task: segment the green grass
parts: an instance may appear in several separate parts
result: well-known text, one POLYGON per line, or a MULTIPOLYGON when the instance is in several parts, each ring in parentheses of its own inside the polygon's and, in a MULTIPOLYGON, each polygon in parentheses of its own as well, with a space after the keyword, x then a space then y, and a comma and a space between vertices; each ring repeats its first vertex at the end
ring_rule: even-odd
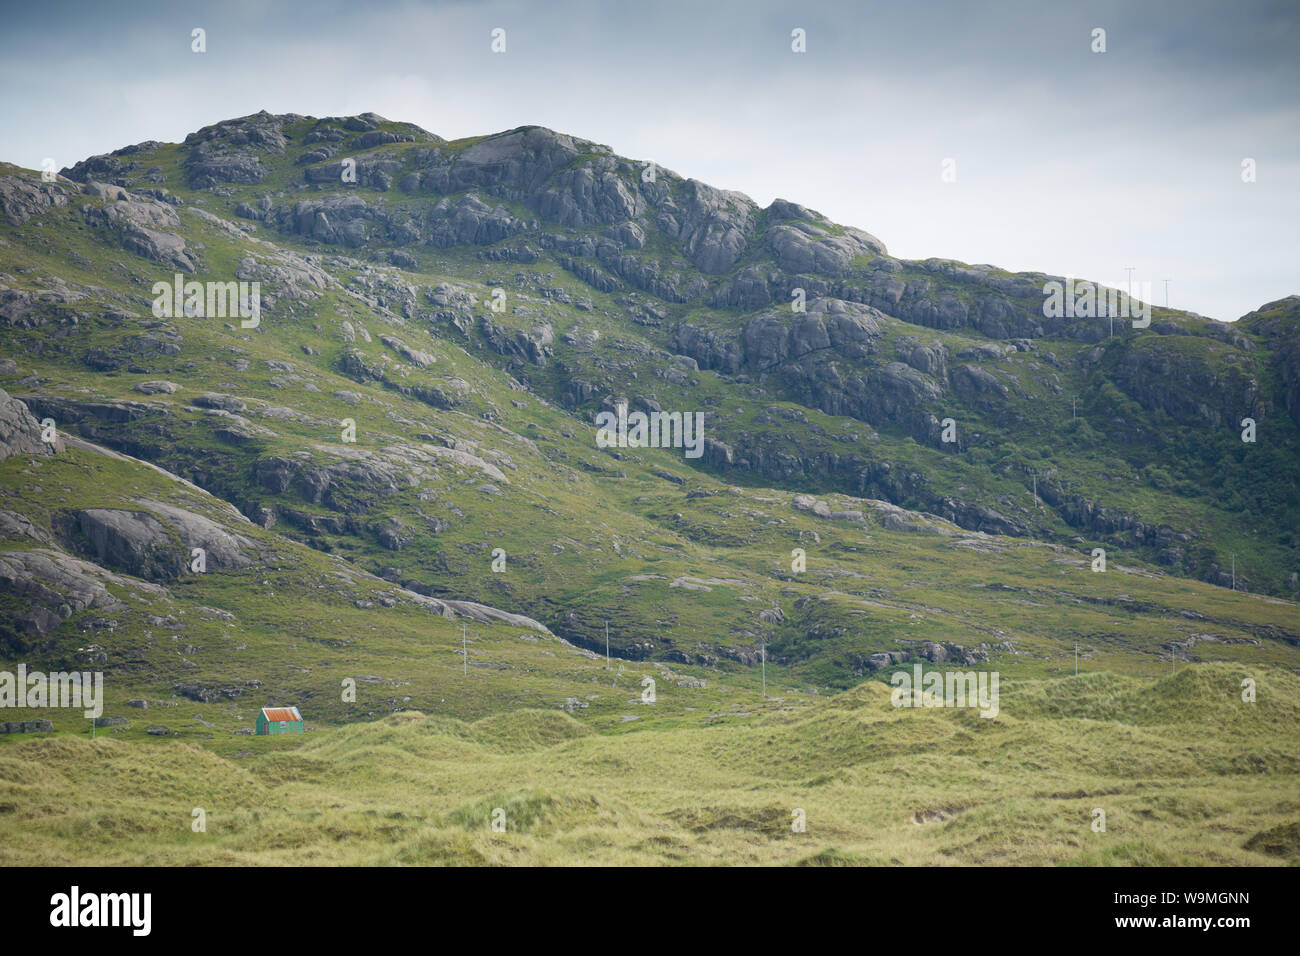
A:
POLYGON ((967 712, 894 709, 887 691, 874 684, 817 702, 750 701, 753 717, 693 729, 650 724, 632 734, 593 733, 585 721, 552 711, 525 710, 469 723, 412 712, 290 739, 247 738, 238 753, 222 756, 191 744, 59 737, 0 746, 0 860, 9 865, 62 863, 179 865, 700 864, 887 865, 1272 865, 1297 863, 1298 680, 1286 671, 1259 670, 1259 701, 1248 705, 1236 697, 1241 670, 1204 665, 1157 681, 1103 674, 1018 682, 1004 689, 1001 716, 987 721, 967 712), (206 833, 190 829, 196 806, 206 813, 206 833), (1105 811, 1105 832, 1093 832, 1094 809, 1105 811), (803 810, 807 832, 792 831, 795 810, 803 810), (23 838, 39 826, 42 840, 23 838))

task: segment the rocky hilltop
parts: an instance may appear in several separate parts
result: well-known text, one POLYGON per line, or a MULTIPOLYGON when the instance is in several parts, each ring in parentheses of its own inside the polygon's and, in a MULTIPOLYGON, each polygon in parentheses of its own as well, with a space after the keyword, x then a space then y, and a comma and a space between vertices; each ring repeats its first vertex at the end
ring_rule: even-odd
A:
MULTIPOLYGON (((205 127, 178 144, 146 142, 80 161, 49 182, 33 171, 0 166, 0 453, 9 458, 0 584, 12 605, 4 635, 12 649, 58 648, 66 628, 109 608, 158 617, 156 602, 189 586, 192 550, 206 552, 207 574, 252 580, 274 568, 315 569, 324 556, 347 567, 349 606, 395 606, 517 628, 598 651, 609 619, 616 651, 628 658, 751 665, 760 644, 819 680, 846 682, 905 659, 978 661, 1005 651, 1009 633, 991 618, 995 586, 1033 605, 1047 593, 1005 565, 1024 547, 1033 576, 1095 564, 1097 550, 1144 579, 1300 598, 1300 296, 1271 303, 1231 324, 1146 304, 1150 322, 1044 309, 1045 286, 1065 278, 941 260, 900 260, 878 239, 783 198, 765 206, 599 144, 535 126, 456 141, 372 114, 326 118, 262 113, 205 127), (705 454, 696 461, 673 449, 596 448, 594 416, 623 404, 642 413, 704 412, 705 454), (191 305, 159 314, 154 286, 258 283, 259 321, 191 305), (977 588, 939 618, 901 591, 951 572, 977 588), (108 462, 140 487, 82 487, 66 469, 94 470, 108 462), (889 560, 905 560, 907 582, 871 583, 889 560), (834 563, 792 570, 793 548, 834 563), (56 466, 66 492, 32 476, 56 466), (41 419, 56 423, 58 445, 40 440, 41 419)), ((1200 607, 1142 599, 1134 586, 1085 597, 1097 576, 1049 599, 1130 613, 1209 615, 1200 607)), ((1296 641, 1293 604, 1275 621, 1220 615, 1220 638, 1296 641)))

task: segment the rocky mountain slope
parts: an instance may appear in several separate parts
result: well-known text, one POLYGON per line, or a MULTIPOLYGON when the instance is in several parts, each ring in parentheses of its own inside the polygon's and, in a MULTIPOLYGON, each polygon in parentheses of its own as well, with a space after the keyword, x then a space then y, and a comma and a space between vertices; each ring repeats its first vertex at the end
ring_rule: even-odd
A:
MULTIPOLYGON (((1062 674, 1077 643, 1091 665, 1142 673, 1165 660, 1251 661, 1294 668, 1300 637, 1300 296, 1269 304, 1231 325, 1153 306, 1150 321, 1044 315, 1044 284, 1062 278, 938 260, 897 260, 879 239, 781 199, 768 206, 538 126, 456 142, 374 115, 324 119, 263 113, 203 128, 180 144, 144 143, 75 164, 50 183, 33 171, 0 166, 0 579, 0 657, 101 663, 122 677, 112 694, 191 700, 206 723, 237 726, 251 697, 308 700, 325 720, 441 703, 470 718, 504 706, 566 706, 602 681, 607 635, 611 655, 701 696, 676 712, 684 721, 751 691, 760 658, 789 689, 844 688, 899 662, 991 662, 1013 673, 1062 674), (704 450, 598 447, 594 418, 625 403, 634 411, 704 413, 704 450), (252 317, 166 290, 182 283, 260 283, 260 310, 252 317), (392 689, 359 711, 334 702, 342 667, 392 689), (474 662, 491 694, 447 689, 474 662)), ((590 713, 616 723, 626 706, 606 693, 590 713)))

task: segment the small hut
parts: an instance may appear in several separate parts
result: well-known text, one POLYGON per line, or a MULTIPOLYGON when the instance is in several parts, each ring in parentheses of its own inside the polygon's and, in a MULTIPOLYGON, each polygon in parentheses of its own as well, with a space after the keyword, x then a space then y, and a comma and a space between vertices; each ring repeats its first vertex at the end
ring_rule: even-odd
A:
POLYGON ((263 707, 257 717, 256 730, 257 735, 266 735, 303 733, 303 720, 297 706, 289 707, 263 707))

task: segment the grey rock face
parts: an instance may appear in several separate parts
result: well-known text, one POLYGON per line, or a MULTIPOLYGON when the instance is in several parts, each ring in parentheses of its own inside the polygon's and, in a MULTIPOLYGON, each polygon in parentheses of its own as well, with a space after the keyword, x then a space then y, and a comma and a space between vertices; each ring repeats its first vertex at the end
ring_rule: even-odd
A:
POLYGON ((759 370, 769 369, 792 358, 797 358, 812 352, 830 347, 830 338, 821 316, 808 314, 783 315, 779 313, 767 313, 751 321, 744 331, 742 340, 746 364, 759 370))
POLYGON ((183 554, 178 542, 174 542, 159 521, 147 513, 107 509, 86 509, 73 513, 69 533, 74 529, 84 550, 100 564, 146 579, 174 579, 182 573, 188 554, 183 554))
POLYGON ((296 203, 291 207, 277 207, 273 212, 281 231, 299 234, 323 242, 340 244, 353 248, 363 245, 369 235, 365 220, 374 214, 364 199, 351 195, 335 195, 319 200, 312 200, 296 203))
POLYGON ((258 154, 283 154, 287 145, 283 130, 284 121, 290 116, 274 116, 264 111, 253 116, 228 121, 204 128, 188 136, 184 143, 192 148, 184 164, 190 187, 196 189, 207 189, 222 183, 256 183, 268 173, 258 154))
POLYGON ((743 367, 759 371, 769 370, 813 353, 829 350, 843 357, 861 360, 872 353, 875 341, 881 333, 877 312, 869 307, 839 300, 816 299, 803 314, 780 309, 772 310, 753 318, 742 332, 738 342, 717 330, 698 328, 684 322, 674 330, 670 343, 672 349, 697 361, 699 366, 735 374, 743 367))
POLYGON ((262 686, 262 681, 251 679, 235 683, 178 683, 174 685, 177 692, 187 698, 198 702, 205 703, 223 699, 234 700, 251 690, 256 690, 262 686))
POLYGON ((0 593, 16 599, 21 610, 0 619, 0 642, 16 653, 23 653, 37 646, 39 640, 57 628, 72 615, 89 608, 109 613, 121 610, 124 606, 107 590, 106 583, 129 585, 141 592, 161 595, 165 592, 155 586, 123 578, 98 566, 53 549, 37 549, 0 552, 0 593))
POLYGON ((406 525, 398 519, 390 518, 372 527, 377 539, 382 546, 393 551, 400 551, 410 538, 410 532, 406 525))
POLYGON ((179 536, 185 548, 187 558, 189 549, 200 548, 205 549, 208 568, 239 570, 251 564, 252 560, 246 552, 254 546, 248 538, 228 531, 218 523, 206 517, 178 507, 149 499, 140 499, 140 503, 159 515, 179 536))
POLYGON ((165 394, 173 394, 181 387, 175 383, 163 380, 154 380, 152 381, 140 382, 133 386, 133 390, 146 395, 165 394))
POLYGON ((917 406, 941 398, 942 388, 938 383, 924 374, 900 362, 889 362, 879 373, 878 381, 883 390, 901 405, 917 406))
POLYGON ((554 334, 552 326, 548 323, 535 327, 529 331, 504 329, 485 316, 482 321, 482 329, 490 347, 499 354, 516 356, 538 366, 545 366, 548 358, 553 354, 554 334))
POLYGON ((86 184, 84 191, 101 199, 103 204, 83 206, 81 212, 86 221, 92 225, 108 229, 117 234, 119 243, 134 253, 186 272, 193 272, 197 264, 195 257, 187 252, 185 239, 176 232, 180 227, 179 217, 173 207, 157 200, 138 196, 116 186, 107 186, 92 181, 86 184))
POLYGON ((479 187, 504 186, 530 194, 540 189, 551 174, 576 159, 581 150, 571 137, 539 127, 525 127, 486 138, 455 156, 438 157, 424 172, 422 181, 425 188, 442 194, 479 187))
POLYGON ((453 204, 448 199, 440 202, 431 210, 427 243, 441 249, 461 244, 486 245, 538 228, 536 223, 517 218, 500 205, 493 207, 482 201, 476 193, 470 193, 453 204))
POLYGON ((645 213, 646 202, 639 192, 615 173, 617 162, 612 156, 596 159, 591 165, 564 171, 554 177, 551 184, 536 196, 533 205, 542 217, 567 227, 585 227, 633 219, 645 213))
POLYGON ((27 538, 45 544, 52 544, 52 538, 40 527, 34 523, 27 517, 16 512, 7 510, 0 510, 0 535, 9 540, 27 538))
POLYGON ((60 529, 67 540, 104 565, 149 580, 173 580, 186 571, 192 548, 204 548, 208 568, 241 569, 252 562, 244 550, 252 546, 248 539, 232 534, 210 519, 174 506, 142 498, 140 503, 160 516, 162 520, 148 512, 113 509, 84 509, 63 517, 60 529))
POLYGON ((263 291, 263 307, 267 307, 267 292, 272 290, 277 297, 288 299, 319 297, 321 291, 338 286, 329 274, 296 255, 282 250, 277 250, 264 257, 257 258, 249 257, 241 260, 236 270, 235 278, 241 281, 260 281, 263 291))
MULTIPOLYGON (((683 240, 686 255, 701 272, 713 275, 724 273, 733 268, 749 248, 749 236, 754 230, 758 210, 752 200, 740 193, 718 190, 694 180, 684 182, 685 206, 676 213, 670 212, 670 220, 678 222, 676 238, 683 240)), ((676 210, 675 204, 669 199, 659 206, 664 210, 676 210)))
POLYGON ((1243 317, 1240 324, 1267 337, 1272 341, 1275 354, 1273 365, 1283 386, 1282 401, 1296 423, 1300 425, 1300 296, 1294 295, 1265 305, 1255 312, 1243 317))
POLYGON ((940 346, 930 347, 918 345, 909 352, 906 359, 908 364, 915 369, 933 377, 940 379, 946 378, 946 351, 940 346))
MULTIPOLYGON (((355 175, 355 184, 360 187, 376 188, 384 192, 391 187, 393 176, 399 173, 402 167, 400 162, 382 155, 374 155, 365 157, 346 157, 304 170, 304 179, 310 183, 320 183, 329 185, 342 184, 348 167, 342 159, 352 159, 351 170, 355 175)), ((336 151, 332 149, 322 149, 299 158, 298 163, 318 162, 330 158, 336 151)), ((380 133, 381 137, 395 134, 380 133)), ((358 148, 365 148, 358 142, 358 148)))
POLYGON ((115 371, 125 366, 137 371, 142 370, 148 360, 155 357, 178 355, 183 351, 183 338, 173 327, 161 325, 142 334, 124 336, 116 342, 105 347, 96 347, 87 352, 84 361, 91 368, 97 371, 115 371))
POLYGON ((873 353, 876 341, 882 333, 879 321, 883 317, 875 310, 869 307, 833 299, 820 301, 814 305, 825 306, 825 321, 831 346, 837 354, 849 359, 863 360, 873 353))
POLYGON ((646 240, 645 234, 641 227, 633 220, 610 227, 608 234, 626 248, 639 249, 643 248, 646 240))
POLYGON ((386 335, 380 335, 380 341, 387 346, 392 349, 408 361, 420 368, 426 368, 436 363, 436 358, 430 353, 407 346, 403 341, 394 336, 386 335))
POLYGON ((1185 352, 1177 336, 1163 336, 1148 343, 1146 348, 1128 351, 1116 370, 1115 379, 1119 387, 1145 407, 1161 409, 1177 420, 1199 419, 1215 427, 1227 424, 1235 427, 1244 416, 1263 418, 1266 414, 1260 403, 1260 385, 1253 371, 1253 365, 1245 355, 1225 349, 1213 368, 1202 355, 1185 352))
POLYGON ((38 549, 30 551, 10 551, 0 553, 0 589, 31 599, 56 605, 67 604, 75 611, 91 608, 112 610, 122 606, 106 588, 104 582, 121 583, 121 579, 91 564, 54 551, 38 549))
POLYGON ((954 393, 963 400, 982 405, 993 399, 1005 398, 1008 393, 1006 388, 992 373, 980 367, 971 365, 961 365, 951 371, 949 378, 954 393))
POLYGON ((0 180, 0 212, 12 225, 19 225, 52 209, 68 205, 69 186, 57 182, 47 183, 38 179, 15 176, 2 176, 0 180))
POLYGON ((846 230, 842 235, 834 235, 817 225, 805 221, 774 226, 768 230, 766 244, 781 268, 791 273, 813 273, 829 276, 839 276, 845 273, 854 259, 860 256, 870 257, 885 251, 884 245, 868 235, 855 230, 846 230))
POLYGON ((82 402, 57 397, 29 395, 23 398, 35 415, 53 417, 57 423, 80 423, 88 420, 93 421, 119 423, 135 421, 145 417, 156 411, 156 407, 144 402, 126 401, 82 402))
POLYGON ((25 403, 0 390, 0 462, 14 454, 47 456, 64 449, 61 438, 52 445, 41 440, 42 429, 40 423, 32 414, 25 403))
POLYGON ((41 720, 11 721, 0 723, 0 733, 10 734, 25 733, 47 733, 53 731, 52 722, 46 719, 41 720))
POLYGON ((442 616, 449 617, 464 616, 470 620, 485 623, 504 623, 514 627, 521 627, 547 634, 551 634, 550 630, 541 623, 526 616, 515 614, 475 602, 454 600, 442 600, 403 590, 402 595, 413 603, 423 606, 442 616))
POLYGON ((684 323, 674 330, 670 347, 675 351, 694 359, 700 368, 711 369, 734 374, 740 370, 742 359, 740 343, 734 339, 717 330, 697 327, 684 323))
POLYGON ((199 408, 224 410, 233 413, 242 413, 248 410, 247 403, 232 395, 216 393, 205 393, 192 399, 191 403, 199 408))
MULTIPOLYGON (((321 465, 308 460, 274 457, 263 458, 254 465, 253 474, 260 487, 269 494, 282 494, 290 491, 306 503, 326 506, 349 515, 365 512, 375 501, 392 496, 415 480, 390 463, 376 456, 359 454, 354 460, 321 465)), ((345 522, 338 527, 343 530, 345 522)))

